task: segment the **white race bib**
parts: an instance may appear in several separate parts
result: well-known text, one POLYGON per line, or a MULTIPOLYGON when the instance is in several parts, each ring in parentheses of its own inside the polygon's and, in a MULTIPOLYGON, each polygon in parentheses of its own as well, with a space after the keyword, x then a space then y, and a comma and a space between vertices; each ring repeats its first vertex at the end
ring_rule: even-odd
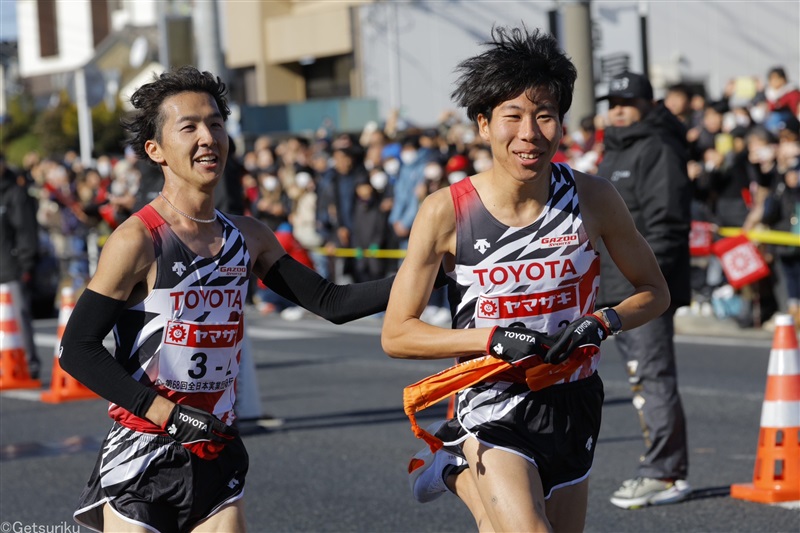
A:
POLYGON ((238 362, 236 358, 236 350, 239 333, 239 323, 204 323, 176 320, 167 320, 159 360, 159 377, 156 383, 176 391, 188 392, 211 393, 224 390, 230 387, 238 374, 238 362))

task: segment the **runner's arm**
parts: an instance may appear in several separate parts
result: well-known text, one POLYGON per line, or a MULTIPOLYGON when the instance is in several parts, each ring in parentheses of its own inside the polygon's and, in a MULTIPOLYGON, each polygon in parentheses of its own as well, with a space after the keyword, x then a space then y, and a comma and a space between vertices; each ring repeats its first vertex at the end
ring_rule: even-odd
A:
POLYGON ((410 236, 408 251, 395 279, 386 313, 381 337, 383 349, 389 356, 398 358, 439 359, 486 353, 486 348, 492 332, 490 328, 448 329, 436 327, 421 321, 420 317, 428 302, 439 267, 445 254, 455 252, 455 212, 449 189, 441 189, 425 199, 421 206, 410 236))
MULTIPOLYGON (((393 282, 394 276, 368 282, 339 285, 331 282, 289 256, 279 242, 272 231, 264 224, 250 217, 237 217, 235 223, 244 233, 248 248, 255 257, 253 271, 266 286, 285 298, 333 323, 340 324, 377 313, 385 310, 393 282)), ((442 270, 438 282, 443 286, 446 279, 442 270)))
POLYGON ((636 228, 625 202, 611 183, 603 178, 576 173, 576 180, 579 184, 582 212, 595 229, 595 235, 603 240, 610 256, 625 278, 630 282, 634 289, 633 294, 614 307, 620 318, 623 330, 633 329, 659 316, 668 308, 670 300, 669 289, 651 247, 636 228))
POLYGON ((131 217, 110 236, 103 248, 96 272, 71 314, 61 341, 60 365, 64 370, 102 397, 122 407, 137 416, 148 419, 161 426, 167 419, 174 404, 158 395, 155 391, 136 381, 103 345, 103 341, 121 315, 135 289, 145 290, 147 276, 155 260, 152 242, 144 225, 136 217, 131 217))

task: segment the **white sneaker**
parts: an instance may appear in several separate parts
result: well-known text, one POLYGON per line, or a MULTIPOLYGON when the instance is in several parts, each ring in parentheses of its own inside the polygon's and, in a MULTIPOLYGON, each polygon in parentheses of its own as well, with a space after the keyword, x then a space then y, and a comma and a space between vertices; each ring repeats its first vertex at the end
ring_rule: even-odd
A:
POLYGON ((618 507, 625 509, 635 509, 651 505, 660 505, 680 502, 688 498, 691 493, 691 488, 685 480, 670 481, 643 477, 638 477, 623 482, 622 486, 611 496, 610 502, 618 507))
MULTIPOLYGON (((425 503, 434 500, 449 490, 445 482, 445 477, 450 474, 453 468, 467 465, 466 460, 443 449, 439 449, 436 453, 432 453, 427 446, 411 459, 408 466, 410 487, 414 497, 419 503, 425 503)), ((438 421, 427 428, 428 433, 434 434, 446 421, 438 421)))

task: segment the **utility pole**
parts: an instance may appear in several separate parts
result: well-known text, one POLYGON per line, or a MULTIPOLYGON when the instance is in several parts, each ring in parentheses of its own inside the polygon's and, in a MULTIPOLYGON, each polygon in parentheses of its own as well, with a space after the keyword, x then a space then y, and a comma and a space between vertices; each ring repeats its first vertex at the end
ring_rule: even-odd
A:
POLYGON ((159 63, 168 71, 171 66, 169 44, 168 20, 170 8, 170 0, 162 0, 157 2, 156 1, 157 15, 158 45, 158 53, 159 63))
POLYGON ((74 76, 75 90, 75 99, 77 107, 79 136, 80 154, 80 158, 83 165, 87 167, 92 165, 93 135, 93 129, 91 113, 91 109, 88 102, 88 97, 86 79, 86 71, 84 67, 77 69, 74 76))
POLYGON ((561 0, 562 7, 561 12, 564 18, 564 32, 562 46, 571 59, 578 72, 571 110, 568 117, 568 131, 572 132, 577 131, 581 119, 586 116, 595 114, 596 109, 594 92, 595 86, 593 68, 592 26, 590 0, 561 0))
POLYGON ((642 61, 642 74, 649 78, 649 63, 648 40, 648 7, 646 1, 640 0, 638 6, 640 29, 640 37, 642 61))
POLYGON ((192 13, 192 23, 197 61, 197 66, 200 71, 208 71, 224 80, 227 78, 220 37, 217 0, 194 1, 192 13))

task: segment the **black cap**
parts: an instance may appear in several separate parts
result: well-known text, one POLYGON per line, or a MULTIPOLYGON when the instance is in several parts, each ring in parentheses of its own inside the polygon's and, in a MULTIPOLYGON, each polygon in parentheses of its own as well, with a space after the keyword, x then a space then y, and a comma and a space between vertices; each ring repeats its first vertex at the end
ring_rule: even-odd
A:
POLYGON ((628 72, 624 72, 613 77, 609 83, 609 92, 607 95, 597 98, 597 102, 614 97, 630 99, 639 98, 649 100, 653 100, 653 89, 648 79, 644 75, 628 72))

